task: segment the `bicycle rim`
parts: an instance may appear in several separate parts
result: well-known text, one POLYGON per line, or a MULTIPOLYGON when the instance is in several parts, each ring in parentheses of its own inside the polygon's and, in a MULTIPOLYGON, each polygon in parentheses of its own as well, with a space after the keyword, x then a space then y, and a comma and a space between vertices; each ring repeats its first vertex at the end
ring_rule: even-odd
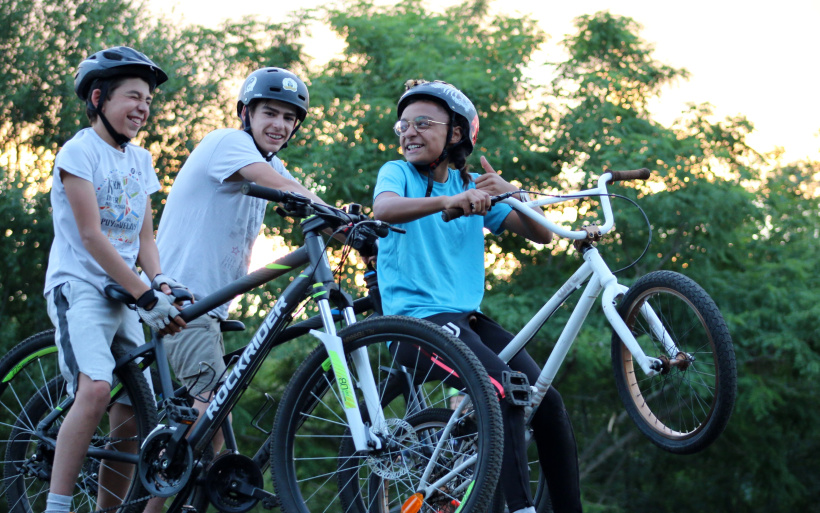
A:
POLYGON ((643 277, 627 293, 619 308, 623 318, 647 356, 662 359, 664 363, 663 371, 648 378, 634 361, 631 354, 617 336, 613 336, 612 357, 619 393, 630 415, 641 431, 657 445, 670 452, 681 453, 697 452, 712 443, 727 425, 733 406, 736 387, 736 373, 734 355, 728 330, 713 301, 696 283, 682 275, 670 272, 656 272, 643 277), (674 341, 679 353, 671 356, 665 346, 670 342, 651 329, 642 309, 648 305, 662 323, 665 331, 674 341))

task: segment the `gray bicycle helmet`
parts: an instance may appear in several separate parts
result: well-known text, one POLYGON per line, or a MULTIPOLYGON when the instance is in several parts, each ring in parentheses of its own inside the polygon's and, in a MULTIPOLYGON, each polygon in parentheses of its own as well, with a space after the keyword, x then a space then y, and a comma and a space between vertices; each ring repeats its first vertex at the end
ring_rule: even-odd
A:
POLYGON ((75 91, 79 98, 86 102, 88 110, 95 113, 102 122, 108 132, 119 146, 124 148, 131 139, 115 130, 102 112, 102 106, 108 97, 110 84, 107 79, 111 79, 122 76, 143 78, 149 85, 151 90, 168 80, 167 74, 157 65, 141 52, 125 46, 118 46, 97 52, 81 62, 75 74, 75 91), (97 105, 93 104, 90 98, 91 86, 100 79, 101 95, 97 105))
MULTIPOLYGON (((288 139, 279 150, 286 148, 288 142, 297 132, 305 118, 309 107, 309 95, 307 86, 300 78, 290 71, 276 67, 266 67, 255 71, 246 78, 240 90, 237 105, 237 114, 241 121, 246 132, 251 133, 250 120, 250 113, 246 111, 245 117, 242 116, 243 108, 250 105, 253 100, 260 99, 272 99, 293 105, 296 109, 299 122, 294 127, 288 139)), ((276 153, 266 154, 253 140, 263 157, 270 161, 276 153)))
POLYGON ((471 154, 476 143, 479 129, 479 119, 476 108, 466 95, 454 86, 443 81, 409 80, 405 83, 406 89, 405 93, 401 96, 397 105, 397 119, 401 119, 404 109, 413 101, 426 99, 433 101, 446 109, 451 117, 448 127, 447 141, 451 140, 458 116, 465 119, 469 128, 468 137, 449 147, 445 147, 440 156, 434 160, 424 172, 427 176, 428 182, 425 197, 429 197, 432 193, 433 183, 433 170, 448 157, 450 153, 455 147, 463 145, 466 149, 466 157, 471 154))
POLYGON ((240 91, 237 106, 237 115, 241 117, 243 107, 249 105, 253 99, 271 99, 294 105, 300 122, 305 120, 309 106, 309 95, 307 87, 302 80, 290 71, 275 67, 267 67, 255 71, 246 78, 240 91))
POLYGON ((476 108, 466 95, 451 84, 441 81, 430 82, 419 80, 412 80, 407 83, 409 87, 399 100, 397 108, 397 118, 400 119, 403 112, 407 105, 421 96, 428 97, 437 103, 442 104, 453 114, 460 115, 468 121, 469 127, 468 137, 457 144, 466 144, 471 154, 477 139, 479 128, 479 120, 476 108))

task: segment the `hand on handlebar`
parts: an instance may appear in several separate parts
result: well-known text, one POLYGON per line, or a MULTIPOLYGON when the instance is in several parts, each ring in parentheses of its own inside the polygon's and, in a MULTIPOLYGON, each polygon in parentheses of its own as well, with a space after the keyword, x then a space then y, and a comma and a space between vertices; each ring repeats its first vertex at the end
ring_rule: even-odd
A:
POLYGON ((476 189, 469 189, 457 195, 448 197, 445 203, 445 209, 459 209, 463 210, 465 216, 476 215, 485 215, 492 205, 490 196, 487 192, 476 189))

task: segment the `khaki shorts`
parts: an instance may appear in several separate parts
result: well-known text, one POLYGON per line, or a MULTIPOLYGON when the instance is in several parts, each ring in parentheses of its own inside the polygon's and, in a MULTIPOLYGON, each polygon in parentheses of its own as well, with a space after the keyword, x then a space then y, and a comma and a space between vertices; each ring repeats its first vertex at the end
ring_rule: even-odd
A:
POLYGON ((178 380, 189 389, 190 393, 195 396, 206 394, 212 391, 218 387, 226 369, 223 359, 224 353, 224 344, 220 329, 219 320, 208 315, 204 315, 187 323, 187 328, 176 334, 164 337, 164 343, 171 366, 178 380))
MULTIPOLYGON (((48 313, 56 329, 55 338, 58 349, 58 359, 61 372, 66 381, 66 389, 73 396, 77 389, 79 373, 83 373, 92 380, 112 383, 115 361, 111 351, 112 344, 117 344, 127 351, 145 343, 145 335, 137 313, 120 302, 106 298, 92 285, 84 281, 72 280, 57 286, 46 294, 48 313)), ((124 396, 118 402, 129 404, 129 400, 124 396)))

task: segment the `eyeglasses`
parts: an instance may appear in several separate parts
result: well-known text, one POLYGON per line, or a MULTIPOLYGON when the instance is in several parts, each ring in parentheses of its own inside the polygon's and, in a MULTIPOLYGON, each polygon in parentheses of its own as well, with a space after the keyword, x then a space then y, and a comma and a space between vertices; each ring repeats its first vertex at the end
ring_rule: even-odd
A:
POLYGON ((436 121, 424 116, 419 116, 414 119, 409 121, 405 120, 400 120, 395 123, 394 128, 396 135, 400 136, 406 132, 411 126, 418 132, 423 132, 430 128, 434 124, 447 125, 450 123, 436 121))

